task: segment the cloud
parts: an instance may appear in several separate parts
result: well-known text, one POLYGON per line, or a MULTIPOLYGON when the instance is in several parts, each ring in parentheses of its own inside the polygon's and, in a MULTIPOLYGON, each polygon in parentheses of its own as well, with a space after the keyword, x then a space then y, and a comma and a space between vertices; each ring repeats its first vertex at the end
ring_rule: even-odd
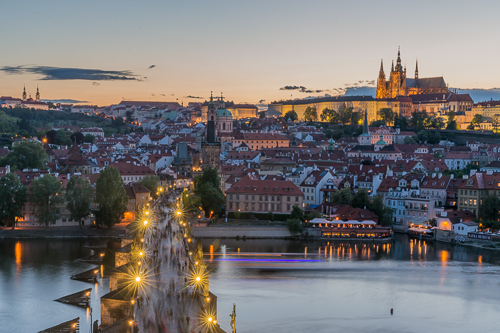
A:
MULTIPOLYGON (((203 97, 194 96, 190 95, 186 96, 186 98, 197 99, 203 99, 203 97)), ((173 94, 172 95, 173 97, 173 94)))
POLYGON ((42 75, 41 80, 80 80, 103 81, 113 81, 117 80, 128 81, 141 81, 144 79, 128 70, 118 71, 114 71, 95 69, 69 68, 42 66, 2 66, 0 70, 8 74, 33 74, 42 75))
POLYGON ((265 102, 266 100, 263 99, 258 102, 260 104, 266 103, 265 102))
POLYGON ((157 67, 156 66, 156 65, 152 65, 147 68, 150 69, 157 67))
POLYGON ((161 96, 165 96, 165 94, 161 94, 161 96))
POLYGON ((92 85, 97 86, 99 86, 101 84, 97 82, 93 82, 92 85))
POLYGON ((85 101, 70 99, 51 99, 53 100, 46 99, 42 99, 43 102, 61 103, 75 104, 76 103, 89 103, 89 101, 85 101))
POLYGON ((155 94, 150 94, 153 96, 155 96, 155 94))
POLYGON ((324 91, 322 90, 315 90, 307 89, 306 87, 302 86, 283 86, 285 87, 281 87, 280 90, 296 90, 303 93, 319 93, 324 91))

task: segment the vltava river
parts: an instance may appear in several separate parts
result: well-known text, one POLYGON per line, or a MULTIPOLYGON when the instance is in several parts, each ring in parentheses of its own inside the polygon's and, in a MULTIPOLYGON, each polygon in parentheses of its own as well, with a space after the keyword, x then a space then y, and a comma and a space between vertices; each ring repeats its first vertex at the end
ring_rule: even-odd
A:
MULTIPOLYGON (((440 243, 412 240, 405 235, 397 235, 395 241, 389 245, 353 243, 299 242, 276 240, 221 240, 215 242, 215 248, 220 247, 212 256, 210 290, 218 296, 218 319, 222 327, 229 328, 232 304, 236 303, 236 321, 238 332, 315 332, 476 332, 500 332, 500 253, 440 243), (268 253, 285 253, 285 255, 269 257, 268 253), (253 257, 249 252, 263 253, 253 257), (391 307, 395 311, 391 317, 391 307)), ((213 241, 203 240, 204 247, 207 252, 213 241)))
MULTIPOLYGON (((253 332, 456 332, 498 332, 500 324, 500 253, 432 242, 414 241, 403 235, 398 235, 391 245, 354 243, 300 242, 277 240, 207 240, 203 242, 211 268, 210 289, 218 296, 219 324, 228 331, 232 304, 236 303, 238 333, 253 332), (213 256, 209 255, 210 244, 215 245, 213 256), (390 308, 394 308, 394 315, 390 315, 390 308)), ((54 299, 92 287, 93 320, 100 319, 98 298, 109 290, 107 277, 97 285, 70 280, 70 276, 95 266, 75 261, 90 254, 90 250, 83 248, 87 241, 50 239, 52 240, 0 240, 0 332, 25 333, 37 332, 67 320, 80 317, 81 333, 89 333, 90 313, 84 309, 55 302, 54 299)))
POLYGON ((89 283, 71 280, 70 276, 95 267, 95 265, 74 261, 91 254, 91 250, 82 247, 91 243, 81 240, 39 239, 30 240, 0 240, 0 333, 34 333, 80 316, 80 333, 89 333, 90 317, 90 311, 71 305, 54 302, 55 299, 92 287, 91 300, 91 305, 93 309, 93 320, 100 319, 99 297, 109 291, 109 279, 99 279, 98 284, 89 283))

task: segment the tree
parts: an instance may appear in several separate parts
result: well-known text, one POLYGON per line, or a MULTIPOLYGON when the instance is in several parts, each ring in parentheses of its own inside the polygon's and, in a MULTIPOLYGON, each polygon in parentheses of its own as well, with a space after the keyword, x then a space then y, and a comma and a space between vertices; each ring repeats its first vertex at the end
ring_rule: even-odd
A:
POLYGON ((206 168, 201 175, 195 178, 194 191, 197 196, 199 196, 202 204, 201 206, 205 212, 206 216, 209 216, 220 212, 222 207, 225 203, 225 198, 220 187, 220 180, 216 168, 206 168))
POLYGON ((57 131, 53 130, 50 130, 46 132, 45 136, 49 144, 54 144, 54 141, 57 134, 57 131))
POLYGON ((446 129, 451 130, 456 130, 457 128, 456 117, 456 113, 453 111, 449 111, 447 114, 448 120, 447 118, 447 122, 446 129))
POLYGON ((353 196, 352 197, 351 202, 351 206, 355 208, 364 208, 369 207, 370 203, 369 192, 365 189, 361 189, 353 196))
POLYGON ((63 196, 61 183, 54 175, 48 174, 33 181, 30 188, 31 196, 31 202, 33 202, 35 206, 34 214, 40 224, 44 224, 47 228, 50 224, 54 224, 59 216, 59 210, 57 206, 63 202, 63 196))
POLYGON ((389 126, 392 124, 395 118, 395 114, 393 110, 390 108, 381 108, 377 113, 378 117, 379 117, 389 126))
POLYGON ((266 118, 266 114, 264 111, 259 113, 259 118, 264 119, 262 118, 266 118))
POLYGON ((331 196, 331 203, 336 204, 351 204, 352 194, 351 189, 349 188, 344 188, 334 192, 331 196))
POLYGON ((84 135, 80 132, 76 132, 70 135, 70 139, 74 142, 76 141, 77 144, 80 145, 84 142, 84 135))
POLYGON ((376 214, 379 218, 379 224, 383 226, 387 226, 391 225, 393 217, 393 209, 384 205, 384 200, 382 195, 377 195, 373 197, 372 198, 372 199, 369 206, 369 210, 376 214))
POLYGON ((302 209, 296 205, 293 205, 292 210, 290 216, 291 219, 297 219, 301 221, 303 221, 305 220, 304 215, 304 213, 302 209))
POLYGON ((287 227, 291 234, 293 236, 297 234, 302 232, 302 225, 301 220, 297 219, 287 219, 286 221, 287 227))
POLYGON ((91 134, 86 134, 83 140, 83 142, 93 144, 94 140, 95 140, 95 136, 94 136, 91 134))
POLYGON ((126 111, 126 118, 127 122, 132 122, 133 120, 133 112, 129 110, 130 111, 126 111))
POLYGON ((439 144, 440 140, 441 140, 440 135, 438 131, 430 131, 429 130, 428 135, 427 143, 432 144, 439 144))
POLYGON ((370 123, 371 128, 372 127, 378 127, 386 125, 385 121, 383 120, 377 120, 370 123))
POLYGON ((362 119, 362 113, 360 112, 353 112, 351 116, 351 124, 354 125, 359 125, 362 119))
POLYGON ((125 190, 123 181, 117 169, 108 165, 101 171, 96 183, 96 203, 99 207, 95 213, 96 217, 96 222, 99 224, 108 226, 109 229, 115 224, 120 222, 127 209, 128 198, 125 190))
POLYGON ((200 197, 202 205, 201 205, 207 217, 218 213, 221 211, 222 207, 225 203, 225 198, 220 188, 221 187, 215 187, 210 183, 203 183, 199 188, 197 195, 200 197))
POLYGON ((338 111, 339 122, 345 125, 351 123, 352 119, 353 108, 351 107, 346 107, 346 106, 345 102, 340 108, 338 111))
POLYGON ((32 141, 22 141, 13 146, 13 151, 5 156, 2 160, 2 166, 9 165, 14 169, 21 170, 28 168, 31 169, 43 169, 48 159, 47 153, 40 142, 32 141))
POLYGON ((496 115, 492 117, 492 126, 494 129, 495 134, 498 130, 498 127, 500 127, 500 115, 496 115))
POLYGON ((293 110, 291 111, 287 111, 289 112, 285 113, 284 118, 286 120, 292 120, 290 121, 294 122, 298 120, 298 116, 296 112, 293 110))
POLYGON ((92 204, 94 195, 94 191, 89 181, 82 177, 77 176, 73 176, 70 180, 67 185, 65 196, 66 201, 68 210, 70 211, 70 215, 72 219, 79 222, 80 226, 82 226, 82 219, 89 215, 91 211, 90 209, 92 204))
POLYGON ((475 114, 471 122, 471 125, 473 125, 473 127, 479 127, 480 125, 483 121, 483 116, 480 114, 475 114))
POLYGON ((0 178, 0 224, 7 225, 11 224, 13 230, 15 227, 15 221, 19 218, 23 218, 22 209, 23 205, 27 202, 27 190, 26 186, 22 184, 16 174, 12 173, 7 173, 6 175, 0 178))
POLYGON ((71 138, 71 132, 68 131, 63 129, 64 130, 58 130, 54 139, 54 144, 59 145, 71 146, 73 142, 71 138))
POLYGON ((481 219, 486 220, 497 221, 499 217, 499 215, 500 199, 494 194, 490 194, 485 199, 484 197, 483 202, 480 208, 480 215, 481 219))
POLYGON ((409 137, 411 136, 406 136, 404 139, 404 144, 414 144, 418 143, 418 137, 416 138, 415 136, 409 137))
POLYGON ((201 200, 197 195, 190 193, 187 191, 183 191, 181 194, 181 201, 183 205, 184 210, 191 213, 198 213, 200 210, 201 204, 201 200))
POLYGON ((312 121, 317 121, 318 117, 317 112, 315 107, 312 107, 308 106, 304 112, 304 120, 307 121, 314 122, 312 121))
POLYGON ((151 197, 155 200, 159 197, 158 184, 160 179, 158 176, 154 175, 149 175, 147 176, 146 176, 138 182, 151 191, 151 197))
POLYGON ((322 112, 320 117, 322 122, 338 123, 338 115, 336 111, 331 109, 325 108, 322 112))
POLYGON ((48 108, 51 109, 55 109, 56 108, 53 102, 48 102, 48 108))

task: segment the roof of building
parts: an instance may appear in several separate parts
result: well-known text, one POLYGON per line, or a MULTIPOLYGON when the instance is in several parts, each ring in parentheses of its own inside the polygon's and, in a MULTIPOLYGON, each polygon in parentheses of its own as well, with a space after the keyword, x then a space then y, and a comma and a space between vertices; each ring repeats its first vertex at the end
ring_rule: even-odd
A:
POLYGON ((443 77, 432 77, 428 78, 420 78, 416 79, 410 78, 406 78, 406 86, 410 88, 447 88, 446 84, 443 77))

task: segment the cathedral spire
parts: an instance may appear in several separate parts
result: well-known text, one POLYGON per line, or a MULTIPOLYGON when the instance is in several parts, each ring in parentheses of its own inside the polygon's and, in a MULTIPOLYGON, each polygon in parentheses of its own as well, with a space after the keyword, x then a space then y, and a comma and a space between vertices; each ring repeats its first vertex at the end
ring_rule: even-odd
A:
POLYGON ((22 100, 25 101, 27 100, 27 95, 25 87, 25 84, 24 87, 22 96, 22 100))
POLYGON ((403 71, 402 65, 401 64, 400 49, 398 46, 398 54, 396 66, 395 70, 399 72, 403 71))
POLYGON ((415 79, 418 79, 419 74, 418 73, 418 58, 416 61, 415 77, 415 79))
POLYGON ((394 61, 392 61, 391 72, 394 72, 394 61))
POLYGON ((37 84, 36 100, 38 102, 40 102, 40 97, 39 88, 37 84))
POLYGON ((380 73, 384 73, 383 64, 383 59, 381 59, 380 73))

